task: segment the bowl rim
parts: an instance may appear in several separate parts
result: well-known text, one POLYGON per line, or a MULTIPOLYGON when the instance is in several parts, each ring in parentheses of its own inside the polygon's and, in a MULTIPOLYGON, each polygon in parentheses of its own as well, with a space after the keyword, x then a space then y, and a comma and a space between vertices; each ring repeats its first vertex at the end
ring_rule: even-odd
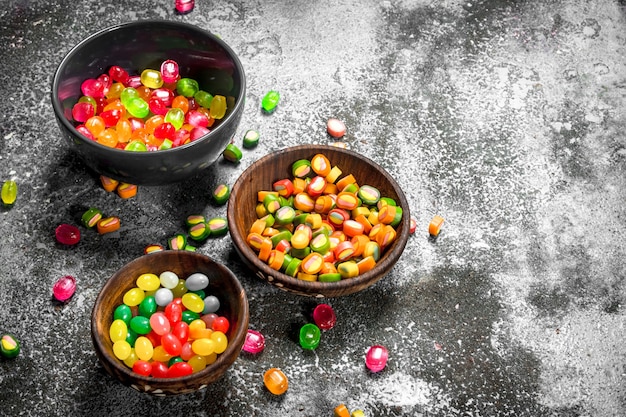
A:
POLYGON ((225 128, 226 122, 237 115, 245 104, 246 78, 242 62, 232 48, 220 37, 204 29, 190 23, 173 21, 164 19, 145 19, 141 20, 121 23, 109 26, 94 33, 83 39, 69 50, 62 59, 55 71, 51 85, 51 100, 54 114, 61 124, 84 144, 95 149, 117 153, 126 153, 131 152, 121 149, 108 147, 85 137, 76 130, 74 125, 65 117, 61 103, 56 93, 59 87, 61 71, 81 48, 98 38, 105 36, 115 31, 131 27, 149 25, 164 25, 174 27, 182 27, 191 32, 196 32, 201 35, 208 37, 226 51, 232 60, 241 76, 239 92, 232 110, 217 126, 208 133, 193 141, 177 147, 153 152, 133 152, 139 157, 149 157, 155 155, 170 155, 182 152, 200 143, 207 141, 225 128))
POLYGON ((101 361, 103 357, 108 358, 107 363, 129 379, 133 379, 153 388, 182 383, 197 379, 201 379, 222 366, 232 354, 237 358, 241 350, 241 346, 237 346, 233 341, 240 340, 242 346, 248 330, 249 322, 249 303, 246 292, 236 275, 225 265, 202 253, 186 251, 165 250, 143 255, 130 261, 114 272, 102 286, 93 305, 91 316, 91 337, 95 349, 101 353, 97 355, 101 361), (141 264, 151 257, 172 253, 173 252, 183 256, 197 257, 217 268, 229 278, 242 296, 242 304, 240 325, 229 339, 228 345, 225 351, 218 355, 216 361, 209 365, 204 369, 196 373, 180 377, 170 378, 160 378, 141 375, 134 372, 114 356, 105 355, 104 345, 106 342, 101 334, 97 330, 97 307, 105 297, 108 289, 114 286, 114 282, 122 276, 124 270, 137 264, 141 264))
POLYGON ((260 158, 247 168, 239 177, 232 188, 227 209, 227 217, 229 224, 229 232, 238 252, 257 268, 266 277, 273 277, 271 284, 285 290, 303 295, 322 297, 331 297, 347 295, 356 292, 351 288, 362 287, 359 291, 371 286, 386 275, 393 267, 402 254, 408 241, 410 225, 410 211, 407 199, 399 185, 384 168, 371 159, 355 151, 331 145, 319 144, 302 144, 276 150, 260 158), (267 162, 280 155, 299 152, 308 151, 312 156, 317 153, 331 151, 358 158, 375 167, 395 191, 398 197, 398 204, 403 208, 403 217, 397 230, 401 230, 390 248, 386 251, 373 269, 355 277, 332 282, 306 281, 293 277, 271 268, 264 262, 260 260, 246 242, 243 230, 233 232, 233 227, 236 223, 236 209, 232 203, 237 198, 240 189, 247 176, 259 165, 267 162))

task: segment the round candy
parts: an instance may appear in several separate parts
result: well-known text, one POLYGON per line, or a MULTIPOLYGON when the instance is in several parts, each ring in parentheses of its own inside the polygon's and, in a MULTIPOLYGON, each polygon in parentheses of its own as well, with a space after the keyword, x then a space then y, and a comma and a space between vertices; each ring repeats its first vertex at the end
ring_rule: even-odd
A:
POLYGON ((157 305, 161 307, 164 307, 168 305, 173 299, 174 298, 171 289, 167 288, 159 288, 156 292, 154 296, 157 305))
POLYGON ((231 162, 238 162, 242 159, 243 155, 240 149, 234 144, 230 143, 226 147, 223 152, 223 157, 227 160, 231 162))
POLYGON ((64 302, 71 298, 74 293, 76 289, 76 283, 75 278, 69 275, 67 275, 62 277, 57 280, 53 287, 53 295, 59 302, 64 302))
POLYGON ((388 350, 384 346, 378 345, 374 345, 369 348, 366 354, 365 361, 367 368, 374 372, 378 372, 385 368, 388 358, 388 350))
POLYGON ((336 323, 336 315, 333 309, 330 305, 326 304, 320 304, 316 306, 313 312, 313 318, 318 327, 323 330, 327 330, 332 328, 336 323))
POLYGON ((265 340, 263 335, 259 332, 250 328, 247 332, 245 341, 241 349, 248 353, 255 354, 259 353, 264 350, 265 346, 265 340))
POLYGON ((300 332, 300 344, 302 348, 312 350, 318 347, 320 340, 320 330, 318 326, 312 323, 308 323, 301 327, 300 332))
POLYGON ((280 369, 276 368, 272 368, 267 370, 264 374, 263 379, 265 387, 274 395, 282 395, 287 391, 288 387, 288 380, 286 376, 280 369))
POLYGON ((73 245, 77 244, 80 240, 80 230, 75 226, 68 224, 61 224, 55 229, 55 234, 56 240, 60 243, 64 245, 73 245))
POLYGON ((258 144, 260 136, 259 132, 255 130, 248 130, 245 134, 243 138, 243 144, 244 148, 254 148, 258 144))

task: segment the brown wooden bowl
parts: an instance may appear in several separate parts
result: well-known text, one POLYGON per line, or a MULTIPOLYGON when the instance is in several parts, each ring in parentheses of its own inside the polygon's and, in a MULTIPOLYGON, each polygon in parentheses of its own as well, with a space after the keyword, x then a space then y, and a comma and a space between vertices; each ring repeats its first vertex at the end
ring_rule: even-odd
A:
POLYGON ((228 268, 201 254, 182 250, 169 250, 145 255, 132 261, 121 268, 105 283, 96 300, 92 311, 91 328, 91 336, 96 353, 105 370, 112 376, 126 385, 139 391, 159 396, 175 395, 189 393, 203 388, 219 379, 233 363, 239 355, 247 334, 249 319, 248 301, 244 290, 237 278, 228 268), (173 271, 181 278, 185 279, 194 272, 201 272, 209 277, 209 285, 205 293, 217 296, 220 301, 220 309, 218 313, 228 318, 230 325, 227 335, 229 343, 227 349, 217 357, 216 361, 201 371, 187 376, 176 378, 157 378, 136 374, 121 361, 114 356, 109 331, 113 318, 114 309, 122 303, 123 293, 136 286, 136 280, 139 275, 150 272, 158 275, 165 271, 173 271))
POLYGON ((228 202, 227 215, 230 234, 236 250, 246 265, 262 279, 281 289, 303 295, 319 297, 337 297, 357 292, 370 286, 385 276, 393 267, 401 255, 408 241, 410 224, 409 206, 402 191, 394 179, 381 167, 371 160, 353 151, 326 145, 300 145, 271 153, 255 162, 243 172, 234 185, 228 202), (317 281, 313 282, 298 279, 273 269, 259 259, 256 252, 247 244, 246 239, 251 225, 257 218, 255 207, 257 203, 257 192, 263 190, 271 190, 274 182, 281 179, 292 178, 291 167, 294 162, 300 159, 310 159, 319 152, 327 156, 332 165, 338 166, 343 172, 342 176, 353 174, 359 185, 368 184, 378 188, 382 196, 393 198, 403 210, 402 220, 398 227, 396 240, 386 249, 374 268, 356 277, 329 283, 317 281))

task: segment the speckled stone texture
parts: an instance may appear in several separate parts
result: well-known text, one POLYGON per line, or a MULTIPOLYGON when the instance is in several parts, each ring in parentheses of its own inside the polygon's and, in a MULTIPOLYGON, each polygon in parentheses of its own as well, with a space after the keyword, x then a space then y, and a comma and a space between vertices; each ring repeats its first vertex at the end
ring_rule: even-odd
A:
POLYGON ((7 0, 0 10, 0 180, 16 179, 20 192, 15 207, 0 211, 0 331, 14 334, 23 344, 18 358, 0 361, 0 416, 329 416, 340 402, 371 416, 621 416, 626 414, 626 348, 624 344, 626 279, 626 3, 622 0, 434 1, 430 0, 258 1, 198 1, 192 14, 176 16, 173 1, 7 0), (233 183, 249 164, 277 148, 304 143, 331 143, 324 126, 328 117, 338 117, 347 124, 346 144, 385 167, 403 188, 418 226, 396 268, 383 280, 362 293, 326 301, 337 311, 337 327, 323 333, 320 345, 314 352, 302 351, 295 335, 319 301, 285 293, 260 281, 241 264, 228 236, 199 245, 198 250, 227 265, 240 279, 250 299, 250 326, 266 335, 267 349, 259 356, 241 355, 221 381, 198 393, 172 398, 154 398, 125 387, 104 373, 95 356, 89 334, 90 309, 102 284, 119 266, 142 254, 144 246, 182 232, 187 214, 225 215, 225 207, 212 204, 210 192, 219 182, 233 183), (198 179, 173 186, 140 188, 137 197, 125 201, 99 187, 98 179, 65 146, 53 116, 49 93, 53 71, 71 47, 91 33, 115 23, 154 18, 185 21, 219 34, 240 56, 249 78, 246 111, 234 141, 239 144, 246 129, 259 129, 262 141, 237 164, 219 161, 198 179), (79 224, 81 212, 92 206, 123 219, 120 231, 103 237, 86 228, 78 246, 64 249, 55 243, 54 230, 59 223, 79 224), (262 373, 273 366, 283 369, 291 386, 285 395, 276 398, 262 386, 262 373), (391 355, 386 369, 374 375, 364 367, 365 351, 372 344, 385 344, 391 355), (52 300, 52 284, 66 273, 76 277, 78 289, 70 301, 63 305, 52 300), (259 101, 269 89, 279 90, 283 99, 274 115, 262 115, 259 101), (425 230, 434 213, 447 219, 439 239, 429 239, 425 230))

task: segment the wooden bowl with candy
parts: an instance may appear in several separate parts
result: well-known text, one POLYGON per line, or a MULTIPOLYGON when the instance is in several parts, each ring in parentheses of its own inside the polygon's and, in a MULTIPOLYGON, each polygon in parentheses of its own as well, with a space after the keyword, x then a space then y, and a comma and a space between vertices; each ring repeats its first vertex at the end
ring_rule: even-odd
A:
POLYGON ((336 297, 358 292, 372 285, 389 273, 402 254, 409 236, 410 218, 408 203, 396 181, 381 167, 373 161, 353 151, 326 145, 301 145, 280 150, 261 158, 244 171, 233 186, 227 210, 230 234, 236 250, 246 265, 262 279, 281 289, 303 295, 319 297, 336 297))
POLYGON ((106 282, 96 299, 91 318, 91 336, 96 353, 106 372, 126 385, 142 392, 158 396, 185 394, 202 389, 221 378, 237 358, 244 343, 248 327, 249 315, 247 296, 239 281, 229 269, 206 256, 195 252, 167 250, 142 256, 126 264, 106 282))

